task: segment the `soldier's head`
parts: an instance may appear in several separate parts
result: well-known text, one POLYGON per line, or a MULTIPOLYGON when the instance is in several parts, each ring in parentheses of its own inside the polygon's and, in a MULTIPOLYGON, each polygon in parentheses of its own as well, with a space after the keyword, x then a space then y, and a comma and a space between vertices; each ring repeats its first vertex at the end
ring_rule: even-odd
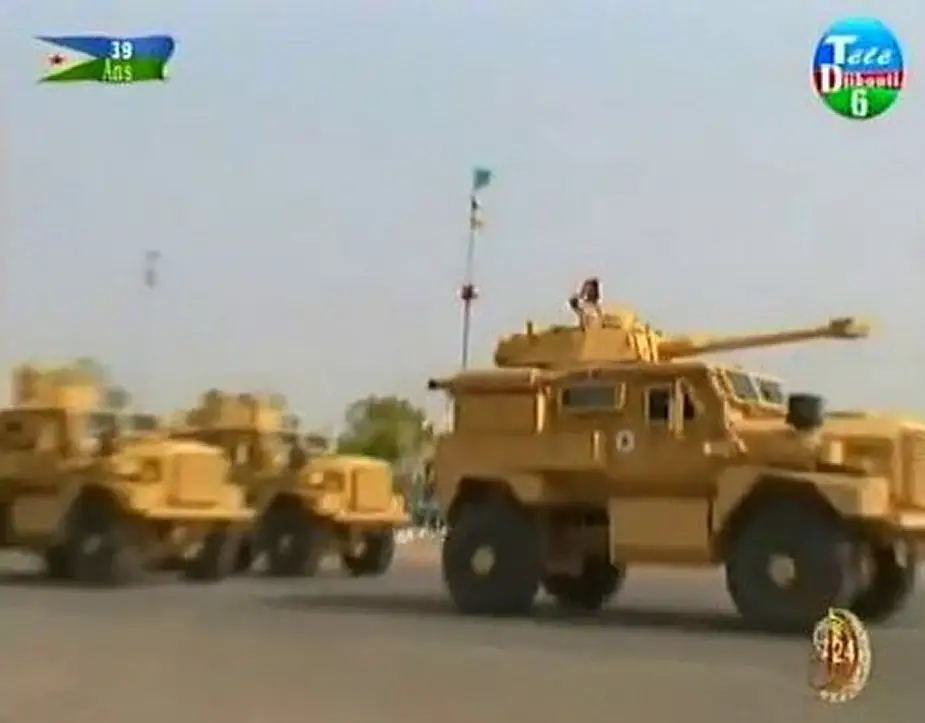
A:
POLYGON ((599 279, 596 277, 589 277, 583 282, 579 294, 582 300, 592 304, 596 304, 600 302, 601 298, 601 292, 599 279))

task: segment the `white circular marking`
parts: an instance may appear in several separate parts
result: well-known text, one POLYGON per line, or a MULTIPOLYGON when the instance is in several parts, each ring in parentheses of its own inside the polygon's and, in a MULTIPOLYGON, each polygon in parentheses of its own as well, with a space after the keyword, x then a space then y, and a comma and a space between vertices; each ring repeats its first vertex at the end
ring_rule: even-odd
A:
POLYGON ((635 448, 635 437, 632 431, 627 429, 624 429, 617 432, 615 436, 615 448, 618 453, 623 454, 627 454, 632 453, 635 448))

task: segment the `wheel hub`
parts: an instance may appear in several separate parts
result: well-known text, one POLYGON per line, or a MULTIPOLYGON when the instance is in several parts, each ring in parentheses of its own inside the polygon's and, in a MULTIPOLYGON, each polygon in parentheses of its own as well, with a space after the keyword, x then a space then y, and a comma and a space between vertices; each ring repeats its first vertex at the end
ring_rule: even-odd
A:
POLYGON ((876 570, 876 563, 873 551, 868 545, 864 545, 860 550, 857 557, 857 572, 861 589, 866 589, 872 584, 876 570))
POLYGON ((281 535, 277 540, 277 550, 281 553, 285 553, 289 551, 292 546, 292 535, 281 535))
POLYGON ((493 548, 488 545, 483 545, 476 549, 471 558, 471 568, 477 575, 484 576, 489 575, 495 564, 495 554, 493 548))
POLYGON ((99 535, 89 535, 82 541, 81 548, 82 553, 86 555, 92 555, 99 551, 102 546, 102 537, 99 535))
POLYGON ((778 587, 783 588, 790 587, 796 579, 796 566, 795 561, 790 555, 773 555, 768 564, 768 573, 770 578, 778 587))

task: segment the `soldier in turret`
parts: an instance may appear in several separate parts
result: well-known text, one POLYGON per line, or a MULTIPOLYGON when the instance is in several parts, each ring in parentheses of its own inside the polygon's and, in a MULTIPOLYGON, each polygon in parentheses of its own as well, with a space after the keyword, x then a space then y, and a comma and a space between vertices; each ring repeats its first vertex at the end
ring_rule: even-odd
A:
POLYGON ((595 277, 589 277, 582 283, 577 292, 569 298, 569 306, 578 317, 580 328, 585 329, 600 326, 603 321, 603 310, 601 306, 601 289, 599 279, 595 277))

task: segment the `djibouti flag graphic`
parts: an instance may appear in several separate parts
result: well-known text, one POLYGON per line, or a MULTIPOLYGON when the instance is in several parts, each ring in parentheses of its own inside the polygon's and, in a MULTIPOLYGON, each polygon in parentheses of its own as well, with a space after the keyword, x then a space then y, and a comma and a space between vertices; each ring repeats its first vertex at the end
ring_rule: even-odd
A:
POLYGON ((92 72, 94 63, 97 59, 92 55, 68 48, 62 47, 48 39, 41 37, 37 39, 43 43, 43 53, 42 58, 43 70, 38 82, 54 82, 97 81, 97 76, 92 72))
POLYGON ((45 61, 45 74, 38 82, 49 83, 95 82, 106 84, 125 84, 167 80, 166 66, 175 49, 175 42, 170 35, 154 35, 130 37, 118 37, 87 35, 74 36, 41 36, 36 39, 51 47, 47 51, 45 61))

